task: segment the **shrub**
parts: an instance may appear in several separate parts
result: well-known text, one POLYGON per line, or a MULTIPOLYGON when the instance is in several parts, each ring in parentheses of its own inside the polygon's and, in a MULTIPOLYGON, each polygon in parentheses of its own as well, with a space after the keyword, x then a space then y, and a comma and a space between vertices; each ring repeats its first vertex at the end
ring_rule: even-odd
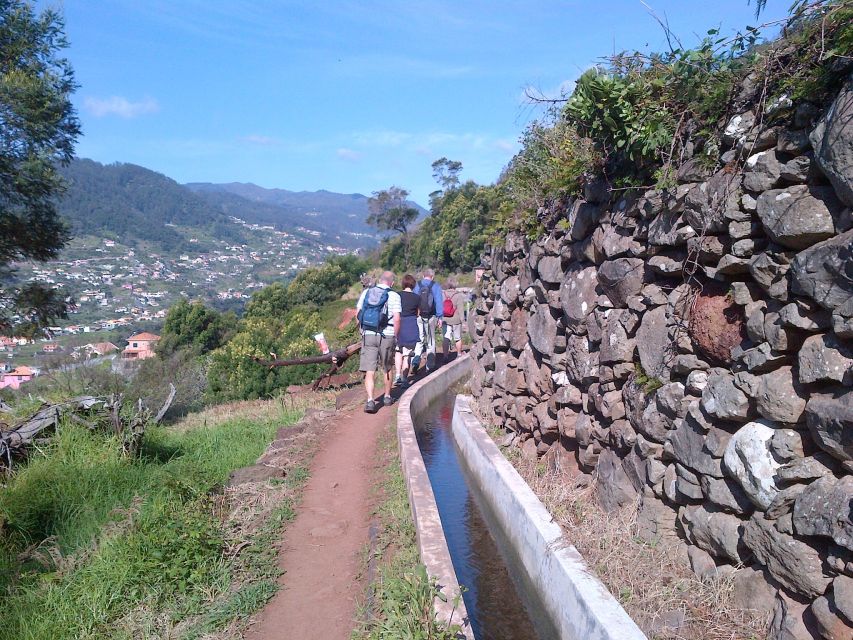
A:
POLYGON ((206 306, 200 301, 189 302, 182 298, 169 308, 157 347, 158 354, 166 356, 175 353, 178 349, 188 348, 199 354, 207 353, 217 348, 226 341, 236 326, 236 316, 232 313, 220 313, 206 306))
POLYGON ((672 116, 647 90, 646 83, 597 69, 590 69, 579 78, 574 92, 564 108, 563 116, 570 125, 574 126, 579 135, 592 140, 597 150, 617 168, 621 169, 633 166, 632 171, 640 171, 658 159, 658 150, 671 142, 675 127, 672 116))
POLYGON ((208 375, 209 387, 209 399, 217 401, 270 397, 279 389, 294 384, 304 384, 316 378, 326 368, 322 365, 312 365, 271 368, 255 362, 253 358, 268 360, 273 353, 282 358, 317 355, 317 348, 312 336, 322 326, 318 313, 298 309, 286 315, 283 319, 250 317, 243 320, 238 331, 228 343, 212 354, 208 375))

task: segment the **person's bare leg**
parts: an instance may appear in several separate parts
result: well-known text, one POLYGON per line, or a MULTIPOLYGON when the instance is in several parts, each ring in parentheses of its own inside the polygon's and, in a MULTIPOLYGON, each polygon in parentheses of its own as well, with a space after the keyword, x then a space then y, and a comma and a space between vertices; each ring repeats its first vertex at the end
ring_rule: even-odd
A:
POLYGON ((446 334, 446 330, 441 332, 442 338, 441 343, 442 341, 441 349, 444 362, 447 360, 448 353, 450 349, 450 340, 446 334))
POLYGON ((403 364, 404 360, 403 357, 402 352, 398 351, 395 354, 395 365, 396 377, 400 379, 404 378, 403 364))
POLYGON ((457 354, 459 356, 463 355, 462 354, 463 343, 462 340, 457 340, 455 345, 457 354))
POLYGON ((384 386, 385 396, 391 397, 392 385, 392 371, 390 368, 384 372, 384 386))
POLYGON ((374 371, 366 371, 365 374, 364 383, 368 401, 373 401, 374 385, 374 371))

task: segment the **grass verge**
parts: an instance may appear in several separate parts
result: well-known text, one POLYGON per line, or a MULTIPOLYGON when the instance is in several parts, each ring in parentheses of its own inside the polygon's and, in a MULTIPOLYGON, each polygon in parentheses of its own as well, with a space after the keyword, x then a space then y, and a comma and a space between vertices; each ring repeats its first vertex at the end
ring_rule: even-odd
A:
POLYGON ((250 532, 234 521, 231 491, 224 488, 230 471, 254 463, 282 425, 295 423, 304 409, 270 400, 217 407, 194 415, 175 426, 149 428, 138 460, 123 456, 117 439, 74 424, 63 424, 52 441, 7 479, 0 493, 0 601, 4 614, 0 640, 164 638, 199 637, 262 605, 276 589, 275 552, 271 545, 283 523, 292 517, 292 501, 308 472, 297 467, 281 483, 286 498, 265 511, 270 518, 250 532))
MULTIPOLYGON (((699 579, 686 564, 675 540, 663 540, 650 544, 638 535, 636 504, 607 513, 598 503, 592 486, 579 486, 565 475, 540 462, 525 458, 518 447, 501 448, 503 453, 539 498, 562 529, 566 538, 574 544, 592 570, 651 640, 757 640, 765 637, 768 621, 754 612, 737 608, 732 603, 733 580, 731 575, 704 582, 699 579)), ((498 445, 505 435, 501 429, 494 428, 489 431, 498 445)))
POLYGON ((365 563, 368 579, 366 599, 359 617, 363 621, 353 634, 352 640, 456 640, 459 629, 455 626, 449 629, 436 618, 433 607, 434 597, 444 597, 419 560, 415 531, 396 443, 396 423, 392 423, 381 439, 380 448, 383 461, 381 476, 376 481, 375 535, 366 555, 365 563))

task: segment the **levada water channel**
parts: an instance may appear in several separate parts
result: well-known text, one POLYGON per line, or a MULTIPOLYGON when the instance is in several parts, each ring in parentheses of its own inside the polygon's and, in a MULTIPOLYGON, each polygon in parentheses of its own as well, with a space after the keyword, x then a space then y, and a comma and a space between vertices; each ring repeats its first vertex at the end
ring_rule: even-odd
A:
POLYGON ((551 640, 559 637, 528 584, 510 547, 468 476, 464 461, 459 454, 450 431, 456 394, 449 391, 436 398, 415 422, 415 431, 435 497, 447 543, 458 581, 466 589, 462 595, 476 640, 551 640))

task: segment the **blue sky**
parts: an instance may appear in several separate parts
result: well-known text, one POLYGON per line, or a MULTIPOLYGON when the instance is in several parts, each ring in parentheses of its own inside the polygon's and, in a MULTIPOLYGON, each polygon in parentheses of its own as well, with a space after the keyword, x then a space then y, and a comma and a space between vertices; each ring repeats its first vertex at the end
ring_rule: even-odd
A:
MULTIPOLYGON (((76 153, 103 162, 131 162, 159 171, 181 182, 253 182, 265 187, 366 193, 396 185, 409 189, 421 205, 435 188, 429 164, 442 155, 463 162, 463 177, 490 184, 517 149, 520 132, 540 112, 523 100, 526 86, 553 96, 571 87, 574 79, 603 56, 622 49, 659 50, 666 46, 663 33, 640 0, 558 1, 455 1, 323 2, 203 0, 67 0, 63 3, 40 2, 39 6, 58 6, 63 12, 71 45, 67 52, 80 85, 74 99, 84 129, 76 153)), ((728 34, 756 21, 747 0, 645 0, 689 46, 713 26, 728 34)), ((783 16, 791 0, 768 0, 762 22, 783 16)))

